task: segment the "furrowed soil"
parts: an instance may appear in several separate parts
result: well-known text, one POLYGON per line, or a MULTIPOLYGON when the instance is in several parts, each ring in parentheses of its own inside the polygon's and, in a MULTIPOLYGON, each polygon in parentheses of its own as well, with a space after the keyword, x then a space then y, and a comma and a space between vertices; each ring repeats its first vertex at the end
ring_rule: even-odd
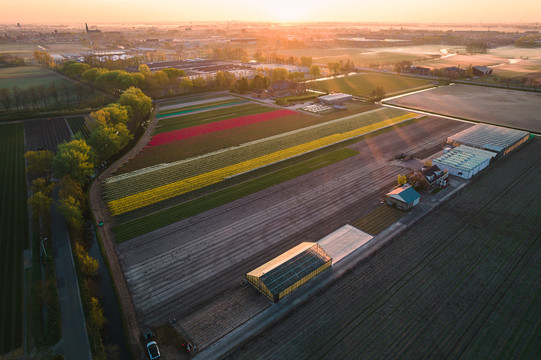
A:
POLYGON ((541 291, 539 287, 541 246, 541 174, 538 170, 541 165, 541 142, 537 139, 514 154, 499 161, 457 195, 387 244, 372 256, 361 262, 350 272, 323 290, 279 323, 269 328, 231 355, 229 359, 340 359, 344 358, 387 359, 429 358, 444 359, 533 359, 541 356, 541 291))
POLYGON ((323 168, 170 225, 117 245, 118 254, 136 310, 142 323, 152 325, 160 324, 175 317, 180 318, 216 298, 225 291, 238 287, 247 272, 303 241, 316 241, 345 224, 350 219, 356 219, 376 208, 385 194, 394 183, 398 174, 404 172, 404 167, 393 165, 390 161, 398 152, 414 153, 441 143, 446 137, 472 125, 458 122, 433 118, 422 120, 348 146, 359 154, 323 168))

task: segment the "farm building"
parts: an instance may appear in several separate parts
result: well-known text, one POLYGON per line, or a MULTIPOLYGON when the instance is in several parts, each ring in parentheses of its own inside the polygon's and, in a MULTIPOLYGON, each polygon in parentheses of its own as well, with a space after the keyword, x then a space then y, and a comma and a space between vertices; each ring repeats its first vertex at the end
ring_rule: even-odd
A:
POLYGON ((493 71, 492 69, 485 66, 473 66, 472 69, 474 75, 478 76, 482 76, 491 75, 493 71))
POLYGON ((308 242, 303 242, 247 274, 247 281, 272 301, 277 302, 285 296, 306 283, 313 278, 332 265, 332 258, 325 252, 321 246, 316 243, 308 242))
POLYGON ((466 179, 470 178, 488 166, 491 160, 497 156, 495 152, 483 150, 463 145, 460 146, 433 160, 433 164, 437 165, 440 169, 446 169, 449 173, 466 179))
POLYGON ((404 210, 408 210, 410 209, 419 203, 420 197, 419 193, 409 185, 406 184, 386 194, 385 200, 388 205, 397 207, 399 209, 404 210))
POLYGON ((447 142, 455 146, 464 145, 481 149, 492 151, 498 154, 498 156, 502 156, 510 152, 529 139, 529 132, 500 127, 491 125, 482 124, 478 124, 474 126, 448 137, 447 142))
POLYGON ((448 185, 448 173, 439 168, 436 164, 430 167, 422 170, 420 172, 423 178, 426 183, 428 190, 433 190, 444 187, 448 185))
POLYGON ((282 81, 269 85, 267 90, 270 97, 275 97, 291 95, 300 95, 306 93, 306 87, 304 84, 291 81, 282 81))
POLYGON ((341 104, 345 102, 353 100, 352 99, 352 95, 340 93, 333 93, 335 94, 331 94, 319 97, 318 100, 322 103, 329 105, 341 104))

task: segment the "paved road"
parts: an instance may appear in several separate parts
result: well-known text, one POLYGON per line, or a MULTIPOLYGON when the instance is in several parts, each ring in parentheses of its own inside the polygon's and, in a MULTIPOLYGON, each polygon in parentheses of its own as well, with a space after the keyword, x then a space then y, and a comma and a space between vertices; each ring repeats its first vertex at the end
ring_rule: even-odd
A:
POLYGON ((66 225, 63 217, 55 208, 52 212, 51 228, 56 270, 57 282, 60 305, 62 325, 62 338, 60 342, 57 346, 56 350, 64 355, 66 359, 92 359, 85 321, 84 313, 82 307, 76 273, 69 239, 66 225))

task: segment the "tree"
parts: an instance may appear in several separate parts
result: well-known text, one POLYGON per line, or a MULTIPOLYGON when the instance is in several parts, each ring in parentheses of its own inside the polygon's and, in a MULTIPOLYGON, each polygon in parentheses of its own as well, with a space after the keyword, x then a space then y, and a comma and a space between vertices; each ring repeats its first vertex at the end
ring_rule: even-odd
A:
POLYGON ((168 78, 173 80, 178 78, 186 76, 184 70, 182 70, 174 68, 165 68, 161 70, 168 76, 168 78))
POLYGON ((31 188, 34 194, 35 193, 40 192, 49 197, 54 189, 54 184, 48 181, 44 178, 38 178, 32 181, 32 183, 31 188))
POLYGON ((118 103, 128 108, 129 117, 131 118, 134 125, 135 126, 139 125, 143 119, 147 116, 152 106, 152 99, 144 94, 139 88, 134 87, 130 87, 122 93, 118 101, 118 103))
POLYGON ((84 63, 80 63, 73 61, 69 61, 64 64, 62 68, 62 72, 68 76, 75 78, 81 78, 82 74, 86 71, 90 69, 90 65, 84 63))
POLYGON ((329 71, 329 74, 336 74, 339 72, 340 68, 340 63, 336 62, 330 62, 326 64, 329 71))
POLYGON ((0 101, 2 101, 5 111, 9 110, 11 102, 11 98, 9 90, 7 88, 4 88, 0 89, 0 101))
POLYGON ((314 79, 319 76, 320 76, 320 70, 319 66, 315 65, 312 65, 310 68, 309 73, 314 79))
POLYGON ((75 242, 75 252, 81 271, 84 275, 88 277, 97 275, 99 264, 98 260, 95 259, 88 255, 83 246, 77 242, 75 242))
POLYGON ((50 181, 51 169, 52 162, 54 155, 51 151, 45 150, 40 150, 38 151, 30 151, 26 152, 24 156, 27 161, 27 172, 30 176, 43 177, 48 181, 50 181))
POLYGON ((29 198, 28 203, 31 209, 33 215, 35 219, 40 219, 44 222, 48 221, 50 217, 50 208, 52 200, 51 197, 41 192, 36 192, 29 198))
POLYGON ((117 124, 110 126, 97 126, 91 133, 88 142, 92 147, 96 153, 100 162, 120 152, 133 138, 133 136, 124 124, 117 124))
POLYGON ((287 69, 278 67, 279 68, 276 68, 272 69, 270 79, 271 77, 271 83, 274 83, 279 81, 283 81, 287 79, 288 77, 288 71, 287 69))
POLYGON ((94 155, 90 146, 83 139, 76 139, 69 142, 64 142, 58 145, 58 150, 52 162, 52 167, 53 173, 56 177, 61 178, 68 175, 82 185, 85 184, 93 173, 94 167, 93 159, 94 155))
POLYGON ((128 108, 120 104, 116 103, 112 103, 101 109, 97 111, 91 113, 90 115, 95 121, 98 126, 110 126, 118 124, 127 124, 129 120, 128 112, 128 108))
POLYGON ((90 318, 92 323, 98 330, 102 329, 106 322, 106 318, 104 316, 102 307, 98 300, 94 297, 91 298, 91 303, 90 318))
POLYGON ((383 88, 384 87, 376 87, 371 93, 370 100, 373 102, 377 102, 382 100, 385 96, 385 92, 383 88))
POLYGON ((74 199, 79 203, 79 207, 82 208, 84 204, 85 197, 82 189, 79 183, 74 180, 68 175, 66 175, 59 181, 57 185, 59 188, 59 199, 65 199, 69 197, 74 199))
POLYGON ((309 68, 313 65, 313 61, 312 57, 301 56, 300 60, 301 64, 301 66, 307 67, 309 68))
POLYGON ((241 79, 237 81, 237 89, 240 94, 243 94, 249 90, 249 84, 246 78, 244 77, 241 78, 241 79))
POLYGON ((72 234, 76 234, 81 233, 84 224, 84 220, 80 206, 80 204, 74 197, 69 196, 60 199, 58 203, 58 208, 60 212, 64 217, 69 229, 72 234))
POLYGON ((407 183, 408 181, 407 177, 404 175, 399 174, 397 178, 397 182, 399 186, 401 186, 407 183))
POLYGON ((85 71, 81 74, 81 78, 85 81, 90 83, 94 83, 99 76, 109 71, 110 70, 108 70, 104 68, 92 68, 85 71))
POLYGON ((48 68, 54 68, 55 64, 52 58, 47 52, 41 51, 34 51, 33 53, 33 57, 35 61, 39 64, 48 68))

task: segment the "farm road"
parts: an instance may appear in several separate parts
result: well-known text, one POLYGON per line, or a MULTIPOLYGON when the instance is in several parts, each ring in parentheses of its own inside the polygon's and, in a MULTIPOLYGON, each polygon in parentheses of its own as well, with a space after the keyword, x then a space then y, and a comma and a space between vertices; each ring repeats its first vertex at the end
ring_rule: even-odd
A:
POLYGON ((57 209, 52 210, 51 227, 51 233, 54 252, 57 283, 61 314, 62 328, 62 338, 56 350, 63 354, 66 359, 92 359, 90 346, 86 329, 84 312, 83 311, 72 252, 66 224, 63 217, 57 209))
POLYGON ((508 158, 499 161, 456 196, 389 243, 372 256, 359 264, 350 272, 300 307, 285 320, 267 329, 251 342, 238 349, 229 359, 326 359, 349 358, 380 359, 419 358, 538 358, 541 323, 539 280, 541 273, 541 175, 538 170, 541 165, 541 142, 537 140, 508 158))
POLYGON ((303 241, 316 241, 346 223, 368 212, 378 205, 383 195, 396 180, 397 175, 406 171, 403 167, 390 165, 389 159, 399 152, 414 153, 441 143, 447 136, 472 125, 457 122, 432 118, 428 118, 349 146, 361 152, 356 156, 220 207, 184 220, 118 245, 119 255, 135 306, 143 323, 154 325, 162 323, 174 317, 178 318, 200 305, 211 300, 225 290, 238 286, 245 273, 303 241))
POLYGON ((111 223, 107 206, 104 202, 102 196, 102 185, 101 180, 108 177, 124 164, 137 154, 148 142, 157 124, 157 120, 155 116, 160 106, 156 104, 156 109, 153 111, 149 125, 137 144, 131 150, 109 167, 92 182, 89 189, 89 206, 93 214, 96 221, 103 221, 103 226, 96 228, 101 238, 104 251, 108 260, 113 281, 114 281, 118 299, 121 305, 123 319, 130 348, 140 357, 144 350, 140 341, 140 331, 133 304, 130 294, 128 290, 125 278, 118 259, 113 236, 110 229, 111 223))

